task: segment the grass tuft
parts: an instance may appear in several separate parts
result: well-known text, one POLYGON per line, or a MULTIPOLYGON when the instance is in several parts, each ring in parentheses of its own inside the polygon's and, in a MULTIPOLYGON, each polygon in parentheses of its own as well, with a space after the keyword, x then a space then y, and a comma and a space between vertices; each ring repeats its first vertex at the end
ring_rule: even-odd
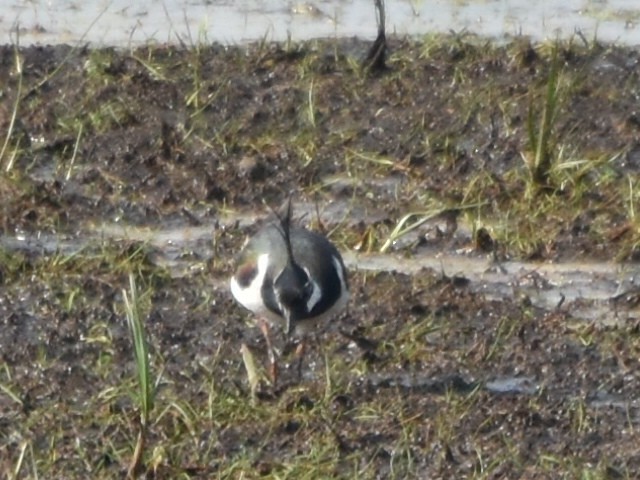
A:
POLYGON ((546 85, 546 91, 541 115, 536 129, 535 111, 532 99, 530 104, 527 124, 530 147, 534 154, 533 162, 530 166, 532 183, 530 186, 537 190, 550 187, 549 181, 554 161, 553 133, 558 113, 559 99, 559 91, 560 67, 558 55, 559 45, 556 40, 552 50, 549 72, 546 85))
POLYGON ((133 341, 138 388, 138 395, 133 398, 137 401, 140 414, 138 435, 134 453, 130 462, 127 475, 130 478, 135 478, 140 470, 145 448, 148 425, 151 412, 154 406, 155 394, 155 386, 150 366, 147 340, 140 314, 140 303, 134 275, 129 274, 129 294, 123 289, 123 295, 126 315, 130 333, 133 341))
MULTIPOLYGON (((15 99, 11 115, 9 126, 6 133, 5 140, 0 151, 0 168, 2 166, 13 135, 15 130, 22 93, 23 79, 23 60, 20 54, 18 42, 15 43, 14 50, 14 55, 15 69, 17 74, 18 80, 15 99)), ((16 142, 10 157, 6 162, 4 169, 6 172, 10 172, 15 162, 20 145, 20 137, 16 142)))

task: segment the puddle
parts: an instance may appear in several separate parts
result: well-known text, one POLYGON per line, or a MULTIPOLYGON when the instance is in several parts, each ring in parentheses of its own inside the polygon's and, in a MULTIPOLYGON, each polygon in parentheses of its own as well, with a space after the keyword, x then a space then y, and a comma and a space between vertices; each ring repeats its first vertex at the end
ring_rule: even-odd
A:
POLYGON ((404 390, 418 391, 423 393, 442 394, 449 392, 468 393, 476 389, 481 388, 496 394, 515 394, 532 395, 539 391, 540 386, 533 377, 506 377, 490 380, 484 383, 475 381, 467 381, 459 375, 452 375, 441 378, 433 378, 423 375, 402 374, 395 375, 381 374, 371 375, 366 378, 367 383, 374 388, 398 388, 404 390))
MULTIPOLYGON (((400 373, 395 375, 383 374, 373 374, 364 378, 366 384, 375 389, 383 389, 392 388, 404 391, 409 394, 438 395, 444 395, 451 392, 463 394, 467 394, 477 389, 481 389, 496 395, 515 395, 532 396, 541 392, 542 386, 535 378, 526 376, 518 377, 500 377, 483 382, 465 380, 461 375, 450 375, 438 378, 429 377, 425 375, 400 373)), ((637 406, 639 400, 635 399, 630 400, 604 391, 599 390, 583 399, 587 404, 594 408, 612 408, 624 410, 637 406)), ((555 397, 563 397, 570 398, 574 397, 575 393, 559 389, 554 390, 551 386, 544 386, 545 394, 555 397)))
POLYGON ((615 395, 605 392, 600 391, 588 399, 588 404, 596 408, 608 408, 627 409, 630 407, 638 407, 638 399, 629 400, 619 395, 615 395))
POLYGON ((478 382, 468 382, 458 375, 453 375, 442 378, 433 378, 422 375, 416 375, 403 373, 395 375, 385 375, 381 374, 371 375, 366 378, 366 382, 373 388, 397 388, 401 390, 407 390, 413 393, 434 394, 438 394, 442 395, 448 392, 468 393, 479 387, 478 382))
MULTIPOLYGON (((18 29, 21 44, 90 43, 96 45, 134 46, 151 42, 193 45, 199 42, 217 42, 225 44, 236 44, 266 39, 277 41, 330 37, 357 37, 372 39, 375 35, 375 18, 372 0, 323 0, 309 1, 243 0, 232 2, 225 0, 196 0, 188 2, 176 0, 129 2, 122 0, 78 2, 74 0, 32 0, 28 2, 14 0, 5 3, 0 22, 0 33, 3 42, 15 43, 18 29)), ((542 2, 523 0, 469 0, 464 2, 453 0, 386 0, 387 31, 399 35, 422 35, 428 33, 468 32, 495 38, 518 35, 529 35, 535 40, 560 37, 567 38, 579 31, 585 38, 628 45, 640 45, 640 10, 636 0, 553 0, 542 2)))
POLYGON ((485 388, 489 391, 495 393, 505 393, 503 394, 511 393, 532 395, 539 391, 540 385, 531 377, 505 377, 485 382, 485 388))
POLYGON ((577 318, 596 321, 603 324, 615 324, 639 315, 640 311, 635 308, 635 298, 640 292, 640 266, 630 264, 577 262, 573 263, 530 263, 513 261, 497 263, 485 258, 447 253, 440 253, 436 255, 422 254, 406 258, 401 256, 376 254, 360 255, 347 252, 344 259, 350 267, 368 271, 394 271, 416 276, 423 269, 434 269, 450 277, 461 276, 469 280, 471 289, 484 294, 488 300, 510 297, 528 298, 534 306, 550 311, 569 307, 571 315, 577 318), (628 302, 633 308, 625 308, 628 302))

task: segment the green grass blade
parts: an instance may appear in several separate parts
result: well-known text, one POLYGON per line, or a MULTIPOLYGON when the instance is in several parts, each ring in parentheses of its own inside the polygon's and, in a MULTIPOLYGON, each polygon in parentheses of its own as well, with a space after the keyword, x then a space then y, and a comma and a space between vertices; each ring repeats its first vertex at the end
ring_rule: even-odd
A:
POLYGON ((147 424, 151 410, 153 409, 155 388, 150 369, 148 349, 143 323, 140 317, 139 300, 134 274, 129 274, 130 290, 129 294, 123 289, 123 295, 128 325, 133 341, 139 389, 139 404, 141 416, 141 421, 143 425, 147 424))

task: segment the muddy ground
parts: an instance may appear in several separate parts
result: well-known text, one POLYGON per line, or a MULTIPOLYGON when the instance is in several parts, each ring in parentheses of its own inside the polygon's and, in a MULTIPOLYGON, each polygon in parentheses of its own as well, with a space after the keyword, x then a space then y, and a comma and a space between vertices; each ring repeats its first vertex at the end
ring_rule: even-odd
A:
MULTIPOLYGON (((351 305, 333 330, 317 336, 299 382, 287 368, 276 388, 263 379, 253 402, 239 346, 247 342, 262 370, 266 346, 249 316, 233 302, 227 288, 233 256, 255 225, 237 220, 263 216, 292 192, 303 207, 298 221, 327 233, 342 250, 362 254, 379 249, 399 220, 409 212, 436 212, 435 218, 393 244, 390 255, 412 256, 445 252, 487 259, 488 269, 505 260, 635 262, 640 234, 637 215, 640 162, 640 55, 634 50, 574 40, 558 47, 558 100, 549 131, 550 167, 542 184, 532 178, 536 132, 540 133, 553 64, 553 47, 520 39, 502 47, 478 38, 454 36, 392 41, 386 69, 366 73, 358 64, 368 45, 349 40, 235 47, 199 45, 128 50, 57 47, 0 47, 0 168, 0 469, 11 478, 123 478, 133 453, 137 431, 136 376, 122 300, 130 271, 136 275, 158 386, 140 476, 163 478, 635 478, 640 474, 639 331, 633 292, 624 298, 625 321, 602 317, 589 322, 572 317, 572 303, 542 310, 516 291, 496 300, 473 288, 462 272, 425 269, 418 274, 351 269, 351 305), (133 239, 106 237, 99 232, 104 224, 160 230, 210 226, 210 236, 194 245, 167 245, 185 268, 173 269, 162 247, 133 239)), ((291 361, 291 347, 278 335, 284 366, 291 361)))

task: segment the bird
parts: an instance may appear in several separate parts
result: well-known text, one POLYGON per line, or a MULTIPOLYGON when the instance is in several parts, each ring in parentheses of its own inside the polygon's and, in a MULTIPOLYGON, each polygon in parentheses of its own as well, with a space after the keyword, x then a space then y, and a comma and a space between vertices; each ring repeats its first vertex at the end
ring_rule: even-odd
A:
POLYGON ((271 340, 270 330, 272 325, 280 325, 287 337, 297 335, 302 338, 296 350, 299 378, 308 334, 317 329, 321 329, 347 305, 350 296, 347 272, 341 255, 337 248, 323 235, 292 224, 292 214, 291 197, 288 198, 284 215, 274 212, 277 219, 265 225, 253 236, 248 239, 236 258, 234 273, 229 281, 232 295, 239 304, 254 314, 266 341, 270 365, 269 374, 272 384, 276 385, 278 373, 276 357, 271 340))

